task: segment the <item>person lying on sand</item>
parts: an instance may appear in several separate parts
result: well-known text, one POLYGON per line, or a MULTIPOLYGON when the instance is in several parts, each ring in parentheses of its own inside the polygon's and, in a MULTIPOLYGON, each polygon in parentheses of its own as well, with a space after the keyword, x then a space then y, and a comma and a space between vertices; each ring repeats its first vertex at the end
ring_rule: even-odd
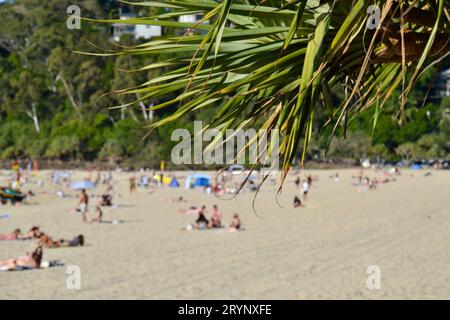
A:
POLYGON ((182 209, 179 209, 179 213, 181 214, 190 215, 198 214, 201 211, 205 212, 203 211, 207 208, 204 206, 200 207, 202 208, 195 207, 193 206, 186 210, 182 209))
POLYGON ((35 226, 34 226, 24 235, 23 239, 31 240, 32 239, 36 239, 40 237, 43 234, 39 227, 35 226))
POLYGON ((27 252, 25 256, 14 259, 0 260, 0 270, 15 270, 19 267, 26 268, 39 268, 41 264, 43 253, 42 247, 38 246, 36 249, 31 252, 27 252))
POLYGON ((19 240, 19 239, 21 235, 21 230, 19 229, 17 229, 12 232, 8 234, 0 234, 0 240, 6 241, 13 240, 19 240))
POLYGON ((42 233, 39 229, 39 227, 33 226, 26 234, 22 234, 21 230, 19 229, 14 230, 12 233, 4 235, 0 235, 0 240, 30 240, 38 238, 42 233))
POLYGON ((187 200, 183 198, 185 197, 181 196, 177 198, 172 198, 171 202, 172 201, 174 203, 183 203, 187 202, 187 200))
POLYGON ((213 208, 211 215, 211 220, 208 225, 208 228, 221 228, 222 226, 221 220, 222 218, 222 214, 220 210, 218 209, 217 205, 214 205, 213 208))
POLYGON ((55 248, 68 247, 72 247, 83 246, 84 244, 84 236, 80 235, 71 240, 67 240, 61 239, 56 241, 47 235, 43 234, 39 240, 38 245, 47 248, 55 248))

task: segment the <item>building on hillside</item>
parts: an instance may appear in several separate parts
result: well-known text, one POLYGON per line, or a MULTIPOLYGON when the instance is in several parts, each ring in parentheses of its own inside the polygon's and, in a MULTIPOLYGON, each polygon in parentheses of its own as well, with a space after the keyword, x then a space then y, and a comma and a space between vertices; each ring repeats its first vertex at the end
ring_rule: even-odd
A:
MULTIPOLYGON (((200 21, 203 17, 202 15, 198 14, 197 15, 193 14, 191 15, 183 15, 178 18, 178 22, 182 23, 186 23, 193 26, 200 21)), ((181 35, 186 34, 187 30, 188 32, 189 30, 188 35, 193 35, 193 31, 188 28, 184 29, 185 30, 182 29, 177 31, 177 34, 181 35)), ((207 23, 209 22, 205 22, 203 23, 207 23)))
POLYGON ((190 23, 194 24, 201 19, 201 16, 199 15, 183 15, 178 18, 178 20, 179 22, 184 23, 190 23))
MULTIPOLYGON (((121 37, 124 35, 130 35, 137 39, 150 39, 154 37, 158 37, 162 35, 162 30, 161 26, 147 25, 136 25, 124 23, 118 23, 113 24, 113 41, 119 42, 121 37)), ((119 20, 125 20, 137 17, 132 14, 128 14, 120 13, 119 20)))
POLYGON ((442 72, 437 76, 437 77, 433 91, 430 98, 433 100, 439 100, 445 97, 450 96, 450 69, 447 70, 442 72))

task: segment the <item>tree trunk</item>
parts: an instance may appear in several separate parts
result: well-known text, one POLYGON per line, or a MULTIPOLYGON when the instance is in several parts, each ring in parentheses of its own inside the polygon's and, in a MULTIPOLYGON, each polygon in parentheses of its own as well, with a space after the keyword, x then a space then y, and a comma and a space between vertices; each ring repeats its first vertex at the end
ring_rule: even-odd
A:
POLYGON ((141 108, 144 120, 147 121, 149 120, 149 115, 146 107, 142 101, 140 102, 139 103, 139 104, 141 108))
POLYGON ((76 102, 74 97, 70 90, 70 88, 66 80, 60 74, 58 75, 62 82, 65 89, 67 95, 73 107, 78 114, 81 115, 80 109, 77 103, 76 102))
POLYGON ((35 131, 38 133, 40 133, 41 129, 40 128, 39 120, 37 114, 35 106, 35 104, 32 104, 32 110, 26 112, 27 116, 31 118, 33 121, 35 127, 35 131))

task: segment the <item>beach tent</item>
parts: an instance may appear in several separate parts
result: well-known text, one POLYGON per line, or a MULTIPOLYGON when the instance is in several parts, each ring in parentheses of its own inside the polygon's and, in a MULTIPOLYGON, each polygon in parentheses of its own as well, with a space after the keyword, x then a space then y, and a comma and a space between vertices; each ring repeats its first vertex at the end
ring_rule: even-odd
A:
POLYGON ((60 183, 61 181, 65 180, 69 181, 71 179, 71 175, 69 172, 63 171, 56 171, 52 176, 52 182, 56 184, 60 183))
POLYGON ((162 183, 167 185, 171 183, 172 181, 172 179, 170 177, 166 176, 163 175, 163 177, 162 181, 161 180, 161 175, 158 174, 154 176, 154 179, 158 181, 159 182, 162 182, 162 183))
POLYGON ((423 168, 422 165, 418 164, 415 164, 411 166, 410 169, 413 170, 421 170, 423 168))
POLYGON ((173 178, 169 185, 169 187, 180 187, 180 185, 177 179, 175 178, 173 178))
POLYGON ((71 189, 79 190, 84 189, 93 189, 95 188, 95 184, 91 182, 86 180, 81 180, 83 181, 79 181, 73 184, 72 183, 71 189))
POLYGON ((185 183, 185 188, 188 189, 195 187, 206 187, 211 185, 211 179, 209 175, 199 173, 195 173, 195 174, 188 176, 185 183))

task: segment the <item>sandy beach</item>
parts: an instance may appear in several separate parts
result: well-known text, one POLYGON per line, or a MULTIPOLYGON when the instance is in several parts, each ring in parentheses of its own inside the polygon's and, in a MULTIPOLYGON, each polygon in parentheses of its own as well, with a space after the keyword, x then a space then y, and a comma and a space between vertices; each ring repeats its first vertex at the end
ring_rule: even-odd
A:
MULTIPOLYGON (((26 184, 23 190, 32 190, 37 196, 29 198, 27 204, 0 206, 0 215, 9 213, 9 218, 0 218, 0 234, 12 232, 16 227, 26 231, 35 224, 55 238, 70 238, 82 233, 86 239, 85 247, 45 249, 44 260, 59 259, 65 266, 30 271, 0 272, 0 299, 298 299, 450 299, 450 171, 432 171, 432 177, 424 177, 425 171, 404 171, 395 182, 379 185, 376 191, 360 192, 352 184, 352 176, 358 174, 358 169, 340 170, 339 182, 329 178, 335 171, 306 171, 319 179, 313 183, 305 208, 292 208, 292 198, 300 193, 294 183, 294 176, 289 176, 282 193, 277 197, 277 185, 271 181, 266 183, 252 204, 255 193, 245 192, 233 198, 219 199, 200 190, 185 190, 181 179, 181 188, 159 188, 153 193, 139 188, 136 194, 128 194, 129 173, 114 173, 115 189, 122 195, 114 200, 118 207, 104 209, 105 221, 122 220, 121 224, 82 224, 79 213, 70 212, 77 204, 76 192, 62 199, 53 193, 57 189, 47 181, 41 189, 35 184, 26 184), (185 231, 181 229, 196 218, 178 214, 179 209, 203 205, 209 210, 216 203, 224 214, 224 223, 229 224, 233 212, 239 213, 245 230, 232 233, 223 230, 185 231), (67 266, 80 266, 82 290, 68 290, 67 285, 67 266), (367 267, 377 265, 381 272, 381 288, 370 291, 367 286, 367 267), (170 200, 180 196, 187 198, 187 203, 175 203, 170 200)), ((0 241, 0 260, 22 256, 32 245, 33 241, 0 241)), ((88 191, 89 195, 102 194, 104 187, 88 191)), ((382 175, 370 170, 367 174, 373 177, 382 175)), ((87 173, 77 172, 74 177, 83 178, 87 173)), ((40 177, 48 177, 49 172, 39 172, 40 177)), ((0 177, 4 185, 6 171, 0 177)), ((92 205, 88 217, 94 215, 92 205)))

